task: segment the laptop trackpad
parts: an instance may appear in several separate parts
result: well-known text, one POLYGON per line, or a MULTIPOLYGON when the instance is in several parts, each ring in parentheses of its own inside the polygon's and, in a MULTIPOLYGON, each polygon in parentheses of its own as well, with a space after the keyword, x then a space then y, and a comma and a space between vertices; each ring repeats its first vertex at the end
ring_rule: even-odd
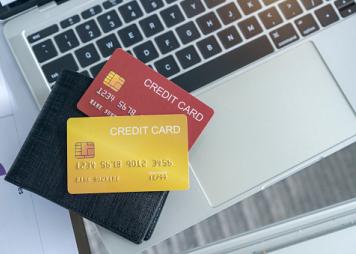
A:
POLYGON ((211 206, 216 206, 263 183, 344 140, 356 134, 356 119, 354 114, 318 52, 312 43, 306 43, 301 46, 287 52, 250 71, 225 81, 217 87, 202 93, 197 96, 216 110, 212 121, 191 151, 190 160, 194 171, 211 206))

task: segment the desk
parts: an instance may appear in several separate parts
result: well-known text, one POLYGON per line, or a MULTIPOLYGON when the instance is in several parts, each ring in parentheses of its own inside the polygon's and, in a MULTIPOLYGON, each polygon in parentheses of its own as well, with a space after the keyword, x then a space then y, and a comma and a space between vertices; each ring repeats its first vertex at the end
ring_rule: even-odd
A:
MULTIPOLYGON (((55 204, 25 190, 20 196, 18 193, 17 187, 6 182, 1 182, 1 202, 2 207, 0 221, 0 254, 26 253, 37 254, 60 253, 73 254, 78 253, 75 239, 68 211, 55 204)), ((4 165, 8 169, 15 158, 17 152, 24 141, 39 111, 35 104, 32 96, 29 91, 17 65, 13 58, 2 33, 2 25, 0 25, 0 70, 4 77, 0 81, 7 87, 10 110, 0 112, 0 136, 2 143, 0 143, 0 160, 4 165)), ((3 176, 0 180, 3 181, 3 176)))

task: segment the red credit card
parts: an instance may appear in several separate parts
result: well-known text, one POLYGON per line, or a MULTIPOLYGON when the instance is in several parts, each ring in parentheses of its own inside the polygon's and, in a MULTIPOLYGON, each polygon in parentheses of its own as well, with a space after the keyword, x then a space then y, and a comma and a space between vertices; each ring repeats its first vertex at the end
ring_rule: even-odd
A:
POLYGON ((99 116, 145 115, 170 114, 186 114, 188 119, 189 143, 189 149, 191 148, 213 115, 213 109, 208 106, 187 92, 121 49, 117 49, 109 60, 105 65, 77 104, 78 109, 90 117, 99 116))

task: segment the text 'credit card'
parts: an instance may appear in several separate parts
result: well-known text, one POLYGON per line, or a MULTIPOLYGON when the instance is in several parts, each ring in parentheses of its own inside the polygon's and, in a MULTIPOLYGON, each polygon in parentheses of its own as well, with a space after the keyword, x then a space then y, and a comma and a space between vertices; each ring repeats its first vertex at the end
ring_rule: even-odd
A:
POLYGON ((117 49, 79 101, 77 106, 80 111, 89 116, 110 116, 133 115, 179 114, 185 114, 188 120, 189 150, 201 133, 213 115, 213 110, 208 106, 187 92, 121 49, 117 49))

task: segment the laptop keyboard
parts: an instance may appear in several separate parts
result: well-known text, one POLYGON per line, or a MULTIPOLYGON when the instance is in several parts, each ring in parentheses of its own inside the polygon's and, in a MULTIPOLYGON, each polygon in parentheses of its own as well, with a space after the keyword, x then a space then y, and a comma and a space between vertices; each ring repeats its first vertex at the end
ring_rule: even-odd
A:
POLYGON ((188 91, 192 91, 272 53, 339 20, 356 12, 355 0, 338 0, 334 2, 319 0, 217 0, 147 0, 135 1, 112 0, 102 2, 86 10, 47 27, 27 37, 36 58, 49 85, 54 83, 63 69, 77 71, 94 78, 115 49, 122 48, 188 91))

